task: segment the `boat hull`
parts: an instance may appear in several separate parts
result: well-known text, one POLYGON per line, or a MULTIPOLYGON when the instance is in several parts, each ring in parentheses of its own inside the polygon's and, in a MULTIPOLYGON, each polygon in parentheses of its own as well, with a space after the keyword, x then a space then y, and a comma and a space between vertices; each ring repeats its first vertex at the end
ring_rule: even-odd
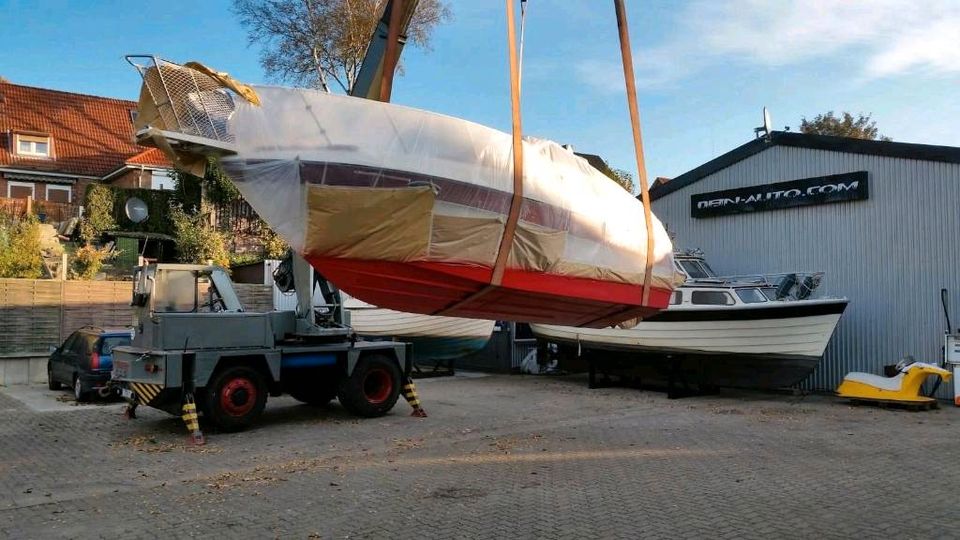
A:
POLYGON ((770 388, 794 385, 808 376, 818 364, 846 306, 846 300, 818 300, 806 302, 789 302, 763 308, 692 310, 667 310, 629 329, 606 328, 590 329, 534 324, 530 326, 537 338, 563 345, 564 352, 591 351, 591 359, 622 369, 627 368, 661 374, 669 362, 676 362, 686 370, 696 370, 702 379, 712 385, 763 388, 770 388))
POLYGON ((415 361, 428 360, 444 360, 457 358, 477 351, 483 348, 490 339, 495 321, 431 316, 400 312, 368 305, 347 299, 345 305, 350 314, 351 326, 358 334, 366 338, 379 339, 395 339, 413 344, 413 353, 415 361))
POLYGON ((464 318, 510 320, 502 315, 509 314, 512 320, 528 322, 573 324, 578 326, 602 328, 635 317, 645 318, 661 310, 655 306, 667 304, 671 293, 668 289, 652 288, 648 306, 642 306, 642 287, 628 284, 507 269, 500 286, 490 286, 491 268, 435 262, 397 262, 317 257, 306 255, 308 262, 328 279, 352 296, 374 305, 387 305, 396 310, 464 318))

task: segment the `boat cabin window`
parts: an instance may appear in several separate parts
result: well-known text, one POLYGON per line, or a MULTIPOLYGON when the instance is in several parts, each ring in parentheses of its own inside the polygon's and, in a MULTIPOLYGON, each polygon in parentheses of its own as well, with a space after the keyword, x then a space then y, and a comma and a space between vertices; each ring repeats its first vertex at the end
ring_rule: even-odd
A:
POLYGON ((679 260, 678 262, 683 272, 693 279, 707 279, 715 277, 715 275, 712 270, 704 261, 695 260, 689 259, 691 260, 679 260))
POLYGON ((773 301, 777 300, 777 289, 774 287, 765 287, 761 289, 768 300, 773 301))
POLYGON ((735 303, 732 297, 728 292, 722 291, 713 291, 701 290, 699 291, 693 291, 691 297, 691 303, 699 305, 732 305, 735 303))
POLYGON ((677 290, 675 291, 674 291, 671 297, 670 304, 671 305, 677 305, 682 303, 682 291, 678 290, 677 290))
POLYGON ((767 301, 767 297, 759 289, 753 288, 745 288, 743 289, 736 289, 736 293, 743 302, 748 304, 757 303, 762 303, 767 301))

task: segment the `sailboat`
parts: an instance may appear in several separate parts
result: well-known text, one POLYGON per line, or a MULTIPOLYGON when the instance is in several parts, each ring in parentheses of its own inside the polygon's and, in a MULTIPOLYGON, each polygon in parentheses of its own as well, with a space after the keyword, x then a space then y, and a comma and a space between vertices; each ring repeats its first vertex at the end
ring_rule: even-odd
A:
POLYGON ((659 220, 653 219, 654 250, 649 254, 642 203, 571 151, 549 140, 524 139, 523 194, 509 245, 502 247, 515 198, 511 135, 468 121, 404 106, 306 89, 244 85, 197 64, 179 65, 151 56, 146 65, 139 65, 144 80, 137 122, 140 140, 153 140, 179 157, 218 154, 225 170, 255 211, 317 270, 355 298, 385 308, 421 314, 603 327, 629 319, 649 316, 666 307, 677 281, 670 240, 659 220), (503 248, 508 254, 497 285, 493 277, 503 248))

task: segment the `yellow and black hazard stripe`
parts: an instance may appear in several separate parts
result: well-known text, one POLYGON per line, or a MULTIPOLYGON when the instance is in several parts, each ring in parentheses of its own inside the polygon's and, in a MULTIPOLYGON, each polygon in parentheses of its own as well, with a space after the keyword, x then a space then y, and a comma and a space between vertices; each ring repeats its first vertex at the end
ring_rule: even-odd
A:
POLYGON ((403 387, 403 396, 412 407, 416 408, 420 406, 420 403, 417 392, 412 380, 408 380, 408 381, 403 387))
POLYGON ((137 401, 141 404, 148 405, 156 398, 163 389, 163 385, 144 383, 130 382, 129 385, 131 390, 135 392, 137 401))

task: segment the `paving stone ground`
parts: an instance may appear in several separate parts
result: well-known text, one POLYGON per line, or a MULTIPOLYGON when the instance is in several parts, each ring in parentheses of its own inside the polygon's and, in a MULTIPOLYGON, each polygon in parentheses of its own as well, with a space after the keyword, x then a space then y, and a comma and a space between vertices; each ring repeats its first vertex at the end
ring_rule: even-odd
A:
POLYGON ((623 388, 588 390, 582 377, 489 376, 423 380, 417 384, 430 418, 411 418, 403 402, 387 417, 369 420, 352 419, 338 405, 316 409, 285 398, 271 399, 264 417, 251 431, 235 434, 208 433, 208 446, 192 447, 178 418, 141 407, 138 421, 123 420, 119 403, 39 411, 9 389, 0 390, 0 529, 1 538, 169 538, 216 535, 226 538, 944 538, 957 536, 956 486, 960 486, 960 465, 953 451, 960 440, 960 410, 951 408, 919 413, 851 406, 828 396, 799 397, 739 392, 669 401, 662 393, 623 388))

